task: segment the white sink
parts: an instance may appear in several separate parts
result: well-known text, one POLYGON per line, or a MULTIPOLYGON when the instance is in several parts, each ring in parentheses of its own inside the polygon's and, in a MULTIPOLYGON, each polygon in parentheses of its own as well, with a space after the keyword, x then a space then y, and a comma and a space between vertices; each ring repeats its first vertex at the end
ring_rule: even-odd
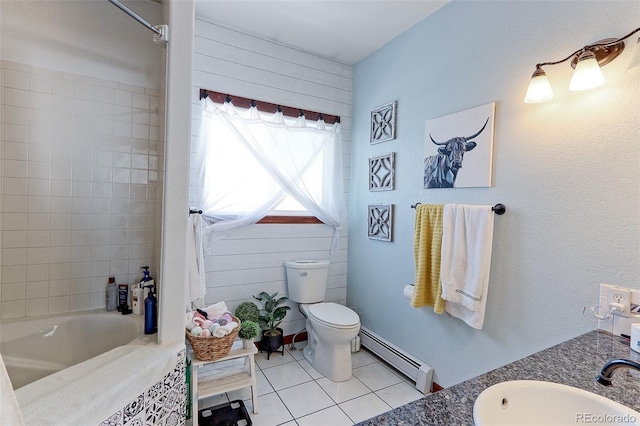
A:
POLYGON ((589 424, 606 425, 640 425, 640 413, 602 396, 573 387, 555 383, 529 380, 503 382, 492 386, 483 391, 475 401, 473 412, 475 426, 497 426, 502 425, 509 426, 530 425, 540 426, 589 424))

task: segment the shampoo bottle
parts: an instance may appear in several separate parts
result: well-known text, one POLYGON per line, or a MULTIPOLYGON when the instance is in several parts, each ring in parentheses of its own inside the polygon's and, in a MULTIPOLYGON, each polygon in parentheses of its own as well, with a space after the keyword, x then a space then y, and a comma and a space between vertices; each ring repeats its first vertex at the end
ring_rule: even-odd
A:
POLYGON ((144 334, 152 334, 157 332, 157 300, 153 292, 153 285, 146 285, 145 288, 149 288, 149 294, 145 301, 144 313, 145 317, 144 334))
POLYGON ((145 290, 140 283, 132 284, 131 288, 132 310, 135 315, 144 315, 144 294, 145 290))

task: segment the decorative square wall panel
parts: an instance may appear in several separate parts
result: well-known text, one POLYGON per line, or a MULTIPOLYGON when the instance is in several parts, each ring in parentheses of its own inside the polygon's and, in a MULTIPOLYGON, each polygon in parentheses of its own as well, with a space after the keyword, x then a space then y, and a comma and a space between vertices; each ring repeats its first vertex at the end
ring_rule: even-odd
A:
POLYGON ((372 239, 389 242, 393 241, 392 240, 393 216, 393 204, 388 205, 368 205, 368 237, 372 239))
POLYGON ((395 101, 379 107, 371 111, 371 125, 370 142, 371 144, 383 142, 395 139, 396 137, 396 123, 397 101, 395 101))
POLYGON ((369 191, 377 191, 394 190, 395 188, 394 178, 395 174, 395 152, 381 156, 369 158, 369 191))

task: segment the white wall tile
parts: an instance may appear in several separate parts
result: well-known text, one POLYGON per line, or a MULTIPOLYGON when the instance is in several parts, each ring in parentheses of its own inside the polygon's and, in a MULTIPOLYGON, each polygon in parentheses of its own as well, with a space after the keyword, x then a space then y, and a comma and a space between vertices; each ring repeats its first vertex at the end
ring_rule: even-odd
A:
MULTIPOLYGON (((41 126, 29 126, 29 143, 39 145, 33 148, 35 149, 45 149, 42 145, 51 145, 53 138, 50 126, 45 125, 41 126)), ((35 158, 30 158, 30 160, 39 161, 50 161, 48 160, 39 160, 35 158)), ((48 151, 46 155, 50 155, 48 151)), ((50 149, 48 146, 46 149, 50 149)))
POLYGON ((70 279, 70 290, 72 295, 87 294, 91 294, 91 281, 89 277, 85 276, 86 277, 74 278, 70 279))
POLYGON ((55 280, 49 281, 49 298, 53 298, 61 296, 69 296, 69 280, 67 279, 65 280, 55 280))
POLYGON ((44 213, 27 213, 27 230, 46 230, 50 229, 50 214, 44 213))
POLYGON ((69 296, 69 307, 70 311, 78 311, 91 309, 91 294, 73 294, 69 296))
MULTIPOLYGON (((28 100, 30 108, 38 110, 44 110, 51 111, 53 108, 53 95, 46 93, 40 93, 31 91, 28 96, 28 100)), ((30 124, 33 125, 33 123, 30 124)))
POLYGON ((26 300, 26 316, 36 316, 43 315, 48 313, 48 298, 34 298, 26 300))
POLYGON ((25 90, 29 90, 29 74, 26 72, 17 71, 8 69, 3 70, 4 82, 4 86, 10 88, 25 90))
POLYGON ((24 317, 25 315, 25 300, 20 300, 16 301, 2 302, 1 305, 1 318, 6 319, 24 317))
POLYGON ((52 180, 51 182, 50 193, 51 197, 71 197, 73 193, 71 188, 73 188, 71 180, 52 180))
POLYGON ((36 299, 47 298, 49 295, 49 281, 39 281, 37 282, 28 282, 26 285, 26 299, 36 299))
MULTIPOLYGON (((52 152, 51 147, 45 144, 28 144, 28 157, 29 161, 44 162, 50 162, 52 158, 52 152)), ((34 134, 30 131, 30 135, 34 134)))
POLYGON ((69 312, 69 296, 59 296, 57 297, 49 297, 49 313, 51 314, 64 313, 69 312))
POLYGON ((49 278, 49 265, 47 260, 47 263, 41 264, 31 265, 26 269, 27 273, 27 282, 36 282, 47 281, 49 278))
POLYGON ((27 247, 48 247, 50 244, 50 230, 28 230, 27 233, 27 247))
POLYGON ((34 248, 26 248, 26 264, 31 265, 49 263, 49 251, 50 251, 49 247, 38 247, 34 248))
POLYGON ((5 106, 12 106, 28 108, 29 106, 29 91, 25 90, 15 89, 8 87, 4 90, 4 102, 5 106))
POLYGON ((51 198, 47 196, 31 196, 31 195, 27 197, 28 209, 28 213, 50 213, 51 205, 51 198))
MULTIPOLYGON (((24 143, 9 142, 9 139, 5 139, 5 149, 4 151, 5 155, 5 159, 16 160, 28 160, 28 144, 24 143)), ((7 133, 7 126, 5 126, 5 137, 7 133)), ((26 142, 27 140, 23 141, 26 142)), ((28 132, 27 135, 28 138, 28 132)))
MULTIPOLYGON (((155 207, 158 190, 156 184, 149 185, 149 124, 162 125, 162 117, 157 113, 150 117, 149 107, 159 105, 158 91, 147 92, 145 88, 25 65, 2 61, 1 82, 5 85, 0 90, 4 123, 0 124, 0 132, 4 137, 1 154, 2 178, 0 188, 1 200, 3 285, 0 289, 1 310, 0 316, 4 318, 79 310, 105 306, 104 290, 109 274, 118 274, 125 282, 138 276, 141 263, 154 265, 156 224, 155 207), (135 154, 133 166, 136 170, 132 184, 132 148, 135 154), (136 214, 132 224, 130 209, 136 214), (130 242, 130 226, 135 233, 130 242)), ((159 167, 158 142, 154 141, 153 168, 159 167)))
POLYGON ((3 302, 7 301, 24 300, 25 296, 26 284, 24 283, 3 283, 0 287, 0 298, 3 302))
POLYGON ((53 93, 53 78, 49 76, 36 74, 31 74, 29 80, 30 87, 29 88, 31 91, 45 93, 49 93, 49 94, 53 93))
POLYGON ((50 228, 55 230, 60 229, 72 229, 72 215, 67 213, 55 213, 57 214, 52 213, 50 217, 50 228))
POLYGON ((2 266, 15 266, 22 265, 26 264, 27 256, 27 250, 24 248, 2 248, 2 266))
POLYGON ((50 190, 51 184, 50 180, 46 179, 28 179, 28 190, 27 194, 30 196, 50 196, 50 190))
POLYGON ((14 160, 4 159, 4 176, 11 178, 27 178, 29 170, 29 163, 26 161, 18 160, 14 160))
POLYGON ((27 168, 28 172, 28 177, 31 179, 51 179, 51 163, 46 162, 34 162, 30 161, 27 168))
POLYGON ((15 213, 19 212, 23 213, 27 211, 27 196, 21 195, 5 195, 3 200, 4 210, 5 213, 15 213))
POLYGON ((4 107, 4 122, 8 124, 23 125, 29 125, 29 112, 28 108, 11 106, 8 105, 4 107))
POLYGON ((2 284, 26 282, 26 265, 17 265, 13 266, 6 266, 2 268, 2 284))
POLYGON ((131 133, 131 137, 138 139, 143 139, 148 140, 150 135, 149 131, 149 127, 150 126, 141 124, 134 123, 132 124, 131 133))

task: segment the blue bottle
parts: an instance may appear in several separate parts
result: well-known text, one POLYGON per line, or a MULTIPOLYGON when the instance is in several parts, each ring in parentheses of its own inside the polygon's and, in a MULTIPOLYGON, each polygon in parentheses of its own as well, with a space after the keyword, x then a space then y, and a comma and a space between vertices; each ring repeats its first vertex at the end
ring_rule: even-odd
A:
POLYGON ((149 293, 147 297, 144 301, 145 305, 145 317, 144 334, 152 334, 157 332, 157 299, 153 292, 153 285, 148 285, 143 288, 149 288, 149 293))

